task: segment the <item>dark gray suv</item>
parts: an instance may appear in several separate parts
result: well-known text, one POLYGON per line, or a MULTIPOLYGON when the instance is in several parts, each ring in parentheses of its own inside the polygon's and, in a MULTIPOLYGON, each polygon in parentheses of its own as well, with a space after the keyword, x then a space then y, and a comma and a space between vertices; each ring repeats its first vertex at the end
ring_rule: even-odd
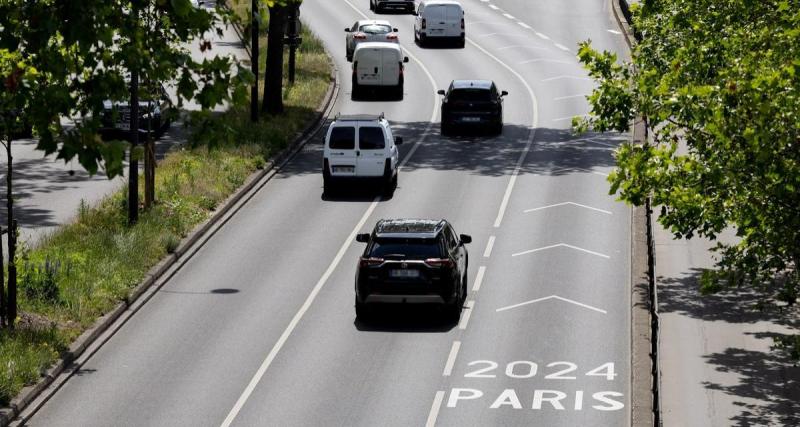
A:
POLYGON ((472 242, 471 235, 458 235, 446 220, 411 219, 379 220, 371 234, 359 234, 356 241, 368 243, 359 261, 355 282, 355 302, 356 316, 362 319, 369 316, 371 308, 379 304, 431 304, 444 306, 451 317, 458 319, 467 291, 468 252, 465 245, 472 242))
POLYGON ((397 10, 409 12, 413 12, 415 9, 415 4, 414 0, 370 0, 370 10, 376 12, 380 12, 388 10, 397 10))

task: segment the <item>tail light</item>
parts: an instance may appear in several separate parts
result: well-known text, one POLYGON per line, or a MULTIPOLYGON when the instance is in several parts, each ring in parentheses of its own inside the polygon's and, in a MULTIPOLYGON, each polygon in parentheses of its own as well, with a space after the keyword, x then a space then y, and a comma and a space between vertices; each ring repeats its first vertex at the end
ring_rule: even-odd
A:
POLYGON ((388 34, 386 38, 388 39, 386 40, 397 40, 398 38, 397 34, 391 33, 393 34, 388 34))
POLYGON ((360 259, 359 266, 362 267, 370 267, 379 265, 383 263, 384 259, 383 258, 367 257, 361 257, 360 259))
POLYGON ((366 34, 362 33, 356 33, 353 37, 354 39, 363 40, 367 39, 367 38, 366 34))
POLYGON ((465 29, 465 21, 462 17, 461 22, 461 28, 462 30, 465 29))
POLYGON ((421 24, 421 29, 426 29, 426 19, 422 19, 421 24))
POLYGON ((425 264, 431 267, 436 268, 451 268, 455 265, 452 260, 445 258, 444 259, 440 258, 430 258, 425 260, 425 264))

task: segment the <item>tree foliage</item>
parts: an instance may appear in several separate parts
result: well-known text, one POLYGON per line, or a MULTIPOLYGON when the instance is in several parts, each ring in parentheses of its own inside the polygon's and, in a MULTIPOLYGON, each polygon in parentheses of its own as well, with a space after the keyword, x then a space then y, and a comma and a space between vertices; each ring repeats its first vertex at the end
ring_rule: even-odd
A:
POLYGON ((189 0, 40 0, 0 0, 0 49, 16 52, 38 71, 36 90, 31 91, 24 116, 33 126, 39 139, 38 148, 48 153, 58 152, 58 157, 66 161, 76 158, 92 174, 102 165, 110 178, 121 173, 125 146, 120 143, 102 142, 97 134, 104 100, 122 101, 128 98, 126 79, 135 68, 146 80, 175 83, 179 100, 194 99, 204 108, 210 108, 236 96, 245 96, 245 85, 250 79, 250 73, 226 57, 198 60, 193 58, 187 47, 187 43, 199 43, 206 48, 211 45, 202 38, 208 31, 219 31, 219 21, 205 9, 193 7, 189 0), (74 120, 74 126, 62 126, 61 119, 74 120))
POLYGON ((643 37, 632 53, 632 62, 621 64, 613 53, 593 51, 589 42, 583 43, 578 56, 600 85, 589 97, 593 114, 577 127, 585 129, 627 131, 638 114, 648 119, 651 139, 644 145, 626 144, 616 152, 618 168, 610 177, 611 191, 630 203, 641 205, 651 195, 654 205, 663 207, 659 221, 677 237, 705 236, 714 240, 723 229, 733 226, 739 238, 737 244, 717 245, 719 272, 704 279, 705 291, 748 284, 761 291, 765 298, 795 304, 800 286, 800 97, 800 0, 650 0, 634 11, 634 27, 643 37))

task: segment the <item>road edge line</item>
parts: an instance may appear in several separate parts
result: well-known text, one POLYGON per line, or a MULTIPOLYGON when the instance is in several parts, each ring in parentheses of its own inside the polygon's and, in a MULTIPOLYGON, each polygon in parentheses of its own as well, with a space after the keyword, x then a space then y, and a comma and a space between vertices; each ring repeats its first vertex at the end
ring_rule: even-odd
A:
POLYGON ((0 408, 0 427, 4 427, 16 422, 23 423, 30 419, 97 350, 126 323, 134 313, 154 295, 211 237, 288 163, 324 125, 339 94, 340 83, 338 70, 331 56, 326 52, 330 64, 331 80, 326 94, 306 128, 294 138, 294 142, 268 161, 264 168, 251 174, 242 186, 226 199, 209 219, 198 225, 183 239, 174 253, 167 256, 145 273, 144 279, 131 292, 130 296, 121 301, 115 308, 97 319, 94 325, 82 333, 69 347, 55 364, 49 368, 36 384, 23 388, 11 402, 8 407, 0 408), (88 354, 84 353, 101 338, 105 338, 88 354), (113 327, 111 335, 103 335, 113 327))

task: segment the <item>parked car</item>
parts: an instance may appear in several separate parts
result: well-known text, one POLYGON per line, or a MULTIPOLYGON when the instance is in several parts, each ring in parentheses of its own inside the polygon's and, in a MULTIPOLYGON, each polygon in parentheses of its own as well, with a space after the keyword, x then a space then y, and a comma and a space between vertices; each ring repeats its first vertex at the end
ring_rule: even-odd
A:
POLYGON ((398 176, 399 155, 397 145, 402 144, 402 138, 394 137, 389 123, 382 114, 378 116, 362 115, 337 116, 330 126, 325 137, 323 155, 323 173, 324 193, 329 194, 343 185, 366 181, 378 181, 387 195, 392 195, 397 186, 398 176))
POLYGON ((410 12, 414 12, 414 0, 370 0, 370 10, 376 12, 380 12, 391 9, 392 10, 398 10, 410 12))
POLYGON ((416 16, 414 24, 414 30, 415 40, 422 46, 426 45, 429 41, 436 39, 453 39, 457 41, 458 47, 464 48, 466 39, 465 34, 465 27, 464 12, 463 8, 459 2, 451 0, 425 0, 419 3, 417 10, 412 13, 416 16))
MULTIPOLYGON (((161 85, 153 86, 142 85, 139 96, 139 132, 141 137, 147 137, 148 133, 156 137, 162 134, 170 126, 172 117, 175 112, 174 107, 165 89, 161 85)), ((101 119, 100 135, 106 138, 127 138, 130 130, 130 118, 131 112, 129 101, 114 101, 108 100, 103 102, 103 113, 101 119)))
POLYGON ((398 44, 398 28, 393 28, 389 22, 384 20, 362 20, 355 22, 351 28, 345 28, 346 36, 346 57, 348 61, 352 61, 353 57, 353 53, 357 45, 362 42, 385 42, 398 44))
POLYGON ((441 135, 447 135, 451 133, 458 127, 466 127, 485 128, 496 134, 501 134, 503 127, 503 98, 508 95, 508 91, 498 91, 496 84, 489 80, 453 80, 447 91, 439 90, 438 93, 443 96, 441 107, 441 135))
POLYGON ((404 64, 408 62, 408 57, 403 56, 401 48, 396 43, 376 42, 358 43, 353 54, 352 98, 361 98, 367 89, 390 89, 397 99, 403 99, 404 81, 404 64))
POLYGON ((379 220, 371 234, 357 234, 357 242, 368 243, 358 263, 355 281, 355 309, 357 318, 369 317, 371 307, 375 304, 432 304, 444 306, 450 316, 457 319, 467 295, 468 252, 465 245, 472 242, 471 235, 458 235, 446 220, 412 219, 379 220))

